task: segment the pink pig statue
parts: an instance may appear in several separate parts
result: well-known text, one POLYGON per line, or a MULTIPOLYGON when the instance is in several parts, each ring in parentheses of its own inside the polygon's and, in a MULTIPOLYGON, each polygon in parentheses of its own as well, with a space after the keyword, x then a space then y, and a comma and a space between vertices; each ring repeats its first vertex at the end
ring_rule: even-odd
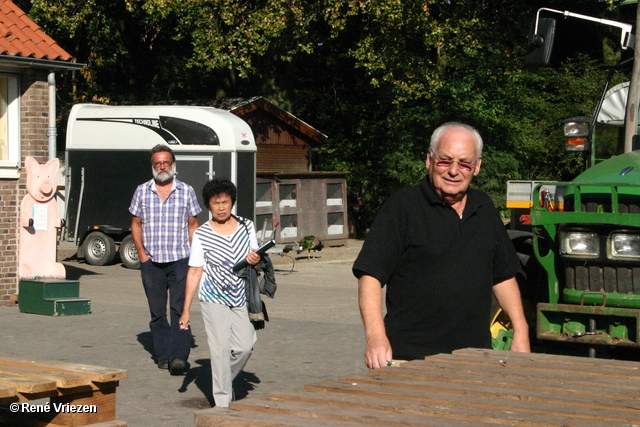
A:
POLYGON ((50 160, 42 166, 33 157, 26 157, 25 166, 27 177, 26 187, 27 193, 21 202, 20 211, 19 264, 18 277, 22 279, 45 278, 57 278, 64 279, 66 275, 64 265, 56 261, 57 229, 61 228, 62 222, 57 216, 57 203, 55 197, 57 186, 57 173, 60 161, 56 158, 50 160))

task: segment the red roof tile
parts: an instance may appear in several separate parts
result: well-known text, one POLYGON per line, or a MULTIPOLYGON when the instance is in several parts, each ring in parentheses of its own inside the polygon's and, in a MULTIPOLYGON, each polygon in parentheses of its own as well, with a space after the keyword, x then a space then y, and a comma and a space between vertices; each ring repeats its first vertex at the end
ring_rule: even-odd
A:
POLYGON ((0 54, 12 56, 51 60, 70 61, 73 57, 64 50, 19 8, 12 1, 6 0, 0 0, 0 54))

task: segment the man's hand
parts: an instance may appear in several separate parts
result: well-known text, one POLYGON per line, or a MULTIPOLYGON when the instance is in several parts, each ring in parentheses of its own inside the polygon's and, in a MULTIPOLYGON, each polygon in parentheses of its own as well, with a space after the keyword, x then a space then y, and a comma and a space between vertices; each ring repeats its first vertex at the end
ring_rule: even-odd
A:
POLYGON ((368 339, 364 355, 365 363, 368 368, 375 369, 387 366, 387 362, 392 361, 392 353, 391 346, 387 337, 384 335, 382 336, 378 336, 368 339))
POLYGON ((517 282, 515 278, 511 278, 504 281, 493 286, 493 292, 500 306, 508 316, 513 326, 514 336, 511 346, 511 351, 531 353, 529 339, 529 328, 524 313, 520 293, 517 282))
POLYGON ((144 248, 142 237, 142 220, 140 217, 132 216, 131 229, 131 233, 133 241, 138 253, 139 260, 141 264, 149 260, 149 257, 144 248))
POLYGON ((142 263, 143 263, 149 260, 149 257, 145 251, 141 251, 143 252, 138 252, 139 262, 142 263))
POLYGON ((530 343, 528 335, 528 326, 524 332, 521 328, 517 331, 514 330, 514 336, 511 345, 510 350, 516 352, 521 352, 530 353, 531 351, 530 347, 530 343))
POLYGON ((374 369, 387 366, 387 362, 392 360, 392 351, 391 346, 386 334, 382 312, 382 287, 380 281, 369 275, 362 275, 358 282, 358 291, 359 304, 365 330, 365 335, 367 342, 364 355, 366 367, 374 369))

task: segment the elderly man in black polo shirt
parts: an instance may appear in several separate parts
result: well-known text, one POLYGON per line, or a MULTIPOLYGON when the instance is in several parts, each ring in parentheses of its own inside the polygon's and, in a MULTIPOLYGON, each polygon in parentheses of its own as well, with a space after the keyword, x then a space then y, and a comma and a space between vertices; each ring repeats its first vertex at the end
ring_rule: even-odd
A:
POLYGON ((520 268, 519 260, 497 211, 488 196, 480 191, 468 187, 480 170, 483 139, 473 127, 452 121, 434 130, 426 161, 429 175, 418 184, 400 191, 389 198, 381 208, 353 268, 359 284, 359 302, 366 335, 365 363, 370 369, 384 366, 393 359, 411 360, 468 347, 491 348, 490 319, 492 292, 503 309, 509 316, 515 330, 511 351, 530 352, 528 326, 524 316, 519 290, 515 277, 520 268), (383 320, 382 309, 382 288, 386 285, 386 315, 383 320))

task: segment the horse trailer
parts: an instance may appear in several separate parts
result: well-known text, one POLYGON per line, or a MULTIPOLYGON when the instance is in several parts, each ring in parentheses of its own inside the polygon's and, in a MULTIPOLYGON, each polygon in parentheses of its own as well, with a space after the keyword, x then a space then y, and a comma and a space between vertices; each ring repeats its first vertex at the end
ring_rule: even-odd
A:
MULTIPOLYGON (((238 189, 235 213, 253 220, 255 211, 256 145, 252 131, 246 122, 227 111, 210 107, 184 106, 112 106, 88 104, 78 104, 72 108, 68 120, 66 140, 66 167, 65 171, 66 223, 62 238, 62 244, 78 245, 78 258, 83 258, 91 265, 103 265, 112 262, 118 252, 125 266, 136 269, 139 264, 137 253, 130 234, 131 216, 128 210, 136 186, 153 178, 150 160, 150 149, 159 143, 168 145, 175 154, 178 179, 191 185, 200 199, 201 190, 206 181, 214 177, 227 177, 235 183, 238 189)), ((203 211, 198 217, 200 225, 210 218, 206 206, 201 205, 203 211)))

